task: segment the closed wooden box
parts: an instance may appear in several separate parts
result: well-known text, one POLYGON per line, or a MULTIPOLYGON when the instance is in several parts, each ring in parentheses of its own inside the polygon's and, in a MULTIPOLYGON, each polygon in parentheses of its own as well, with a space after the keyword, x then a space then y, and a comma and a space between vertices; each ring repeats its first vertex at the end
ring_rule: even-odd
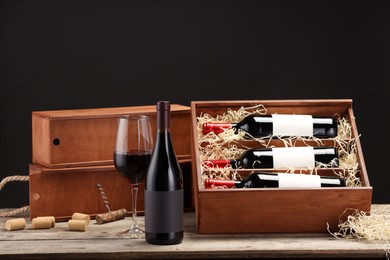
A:
MULTIPOLYGON (((29 164, 29 182, 30 218, 41 216, 54 216, 57 221, 64 221, 70 219, 73 213, 77 212, 88 214, 93 218, 98 214, 107 212, 102 193, 98 186, 100 184, 111 210, 115 210, 123 208, 127 209, 130 215, 132 207, 130 186, 126 180, 122 178, 113 165, 86 166, 80 167, 56 168, 50 168, 35 164, 29 164)), ((188 160, 179 160, 180 165, 183 173, 184 191, 184 207, 186 211, 193 211, 191 168, 191 162, 188 160)), ((138 196, 137 209, 139 214, 143 216, 144 206, 144 181, 140 186, 138 196)))
MULTIPOLYGON (((30 204, 30 217, 49 215, 55 216, 57 220, 66 220, 75 212, 81 212, 93 216, 107 211, 97 185, 101 184, 110 204, 110 210, 125 208, 131 212, 131 199, 130 186, 122 178, 116 170, 113 164, 113 155, 117 125, 117 119, 120 115, 135 114, 149 115, 154 139, 156 134, 156 105, 142 106, 66 110, 36 111, 32 112, 32 137, 33 151, 32 162, 29 167, 30 184, 29 188, 30 204)), ((189 211, 193 209, 192 192, 190 132, 190 107, 171 103, 171 135, 174 148, 183 172, 185 209, 189 211)), ((142 185, 140 186, 137 208, 142 215, 144 206, 143 196, 144 190, 142 185)))
MULTIPOLYGON (((367 173, 352 105, 352 99, 332 99, 328 100, 263 100, 231 101, 191 101, 192 165, 193 187, 197 229, 198 233, 257 233, 280 232, 327 232, 327 224, 330 230, 337 230, 337 224, 349 214, 351 210, 371 211, 372 190, 367 173), (346 117, 351 125, 352 137, 355 141, 357 151, 356 155, 359 169, 359 176, 361 183, 360 187, 316 188, 262 188, 240 189, 205 189, 202 180, 202 169, 200 157, 199 140, 197 124, 198 117, 206 113, 214 117, 226 113, 228 109, 237 110, 243 107, 250 107, 263 104, 269 114, 275 113, 284 114, 309 114, 315 116, 332 116, 336 114, 346 117)), ((259 144, 249 140, 238 141, 247 147, 254 147, 259 144)), ((320 175, 331 175, 330 169, 321 169, 316 172, 320 175)), ((279 140, 271 140, 269 145, 282 146, 283 142, 279 140)), ((243 177, 254 170, 237 170, 243 177)), ((324 139, 323 144, 330 144, 335 142, 324 139)), ((262 171, 276 171, 273 169, 265 169, 262 171)))
MULTIPOLYGON (((37 111, 32 112, 32 163, 39 164, 51 168, 75 167, 108 164, 112 164, 113 158, 113 153, 117 123, 117 117, 124 114, 141 114, 149 116, 153 133, 156 131, 156 109, 154 104, 147 106, 118 107, 106 108, 84 109, 67 110, 37 111)), ((171 104, 171 132, 173 144, 177 155, 179 159, 190 158, 191 151, 189 134, 190 132, 190 107, 176 104, 171 104)))

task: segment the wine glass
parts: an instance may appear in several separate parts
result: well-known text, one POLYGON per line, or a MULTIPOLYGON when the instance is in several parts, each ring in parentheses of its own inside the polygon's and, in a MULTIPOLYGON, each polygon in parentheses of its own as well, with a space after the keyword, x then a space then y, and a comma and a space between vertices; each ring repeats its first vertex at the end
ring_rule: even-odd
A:
POLYGON ((137 213, 136 208, 138 192, 138 189, 146 174, 149 164, 153 147, 153 142, 149 117, 144 115, 125 115, 119 117, 118 121, 115 145, 114 154, 114 163, 115 167, 122 177, 130 184, 132 200, 132 223, 130 229, 122 232, 119 234, 127 235, 131 238, 139 238, 145 232, 138 226, 137 219, 137 213))

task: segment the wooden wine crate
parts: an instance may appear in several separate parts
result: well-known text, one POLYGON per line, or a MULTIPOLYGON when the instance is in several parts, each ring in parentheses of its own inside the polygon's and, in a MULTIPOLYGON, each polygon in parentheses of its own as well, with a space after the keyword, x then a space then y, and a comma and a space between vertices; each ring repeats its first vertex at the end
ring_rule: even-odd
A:
MULTIPOLYGON (((113 160, 113 153, 117 123, 117 117, 126 114, 140 114, 149 115, 153 134, 156 130, 156 109, 155 105, 143 106, 121 107, 66 110, 40 111, 32 111, 32 163, 39 164, 50 168, 73 167, 112 164, 113 160)), ((188 138, 190 131, 190 107, 176 104, 171 104, 171 135, 176 154, 179 159, 189 159, 191 154, 190 139, 188 138)))
MULTIPOLYGON (((198 233, 251 233, 286 232, 327 232, 327 223, 331 230, 337 230, 337 224, 344 219, 354 210, 371 211, 372 188, 369 182, 354 114, 351 99, 331 99, 323 100, 268 100, 226 101, 191 101, 192 165, 193 187, 197 229, 198 233), (267 114, 278 113, 283 114, 307 114, 315 116, 333 116, 338 114, 347 118, 352 127, 352 138, 354 138, 357 149, 357 160, 359 167, 359 177, 362 183, 360 187, 326 188, 265 188, 243 189, 205 189, 202 182, 202 172, 198 142, 197 117, 206 113, 212 116, 221 115, 227 112, 227 109, 238 110, 242 107, 248 108, 260 104, 264 105, 267 110, 267 114)), ((323 169, 316 172, 320 175, 330 175, 330 170, 323 169)), ((253 141, 241 141, 245 146, 250 147, 254 145, 253 141)), ((277 146, 284 145, 280 140, 275 140, 270 143, 277 146)), ((238 170, 244 176, 254 170, 238 170)), ((323 140, 326 145, 334 142, 331 140, 323 140)), ((261 171, 275 171, 275 169, 265 169, 261 171)))
MULTIPOLYGON (((77 212, 88 214, 93 218, 98 214, 107 212, 101 192, 98 186, 100 184, 108 201, 111 210, 115 210, 123 208, 127 209, 129 216, 132 208, 130 186, 126 180, 122 178, 113 165, 86 166, 80 167, 56 168, 49 168, 36 164, 29 164, 29 182, 30 218, 41 216, 54 216, 57 221, 65 221, 71 218, 73 213, 77 212)), ((179 160, 180 165, 183 173, 184 191, 184 210, 193 212, 191 168, 191 160, 179 160)), ((140 215, 144 214, 144 182, 140 185, 138 196, 137 208, 140 215)))

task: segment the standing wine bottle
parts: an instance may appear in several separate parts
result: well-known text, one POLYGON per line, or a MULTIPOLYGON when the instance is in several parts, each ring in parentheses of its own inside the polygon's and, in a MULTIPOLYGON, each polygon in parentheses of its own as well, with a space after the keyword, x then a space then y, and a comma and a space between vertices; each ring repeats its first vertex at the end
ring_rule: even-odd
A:
POLYGON ((250 136, 255 138, 268 137, 291 137, 295 136, 325 138, 332 138, 338 135, 337 119, 333 117, 314 117, 310 115, 282 114, 273 114, 271 115, 249 115, 239 122, 235 123, 212 122, 203 124, 203 133, 206 134, 210 132, 213 132, 217 134, 222 132, 226 129, 234 128, 236 134, 240 129, 246 133, 246 137, 250 136))
POLYGON ((237 188, 307 188, 332 187, 346 187, 346 183, 344 178, 339 177, 335 176, 324 176, 304 174, 282 173, 273 173, 257 172, 253 172, 246 178, 240 181, 229 180, 209 179, 205 179, 205 189, 216 187, 237 188))
POLYGON ((157 133, 155 145, 147 173, 146 177, 144 194, 145 212, 145 234, 146 242, 150 244, 165 245, 178 244, 182 242, 183 238, 183 215, 184 211, 183 202, 183 180, 181 168, 178 162, 171 139, 170 130, 170 103, 167 101, 159 101, 156 106, 157 112, 157 133))
POLYGON ((331 167, 339 167, 338 150, 334 147, 321 147, 303 146, 301 147, 282 147, 258 149, 249 149, 244 152, 239 159, 221 160, 206 160, 202 162, 209 167, 224 167, 229 165, 233 168, 242 168, 246 169, 255 168, 312 168, 317 167, 321 164, 325 164, 331 167))

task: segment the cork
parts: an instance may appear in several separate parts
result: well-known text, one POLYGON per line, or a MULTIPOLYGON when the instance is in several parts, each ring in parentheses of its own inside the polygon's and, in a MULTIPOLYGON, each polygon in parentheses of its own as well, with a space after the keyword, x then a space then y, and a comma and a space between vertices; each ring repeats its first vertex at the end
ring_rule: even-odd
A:
POLYGON ((26 226, 26 220, 23 218, 18 218, 16 219, 7 220, 6 223, 6 229, 10 231, 19 230, 21 230, 25 228, 26 226))
POLYGON ((96 217, 96 223, 98 224, 102 224, 122 219, 126 216, 127 210, 123 208, 118 210, 112 211, 102 214, 98 214, 96 217))
POLYGON ((76 219, 70 219, 68 222, 68 229, 72 231, 85 231, 87 230, 88 222, 84 220, 76 219))
POLYGON ((47 219, 51 221, 51 227, 54 227, 55 225, 55 217, 53 216, 39 216, 41 217, 37 217, 37 219, 47 219))
POLYGON ((83 220, 87 222, 87 226, 89 224, 91 219, 89 215, 87 214, 79 213, 77 212, 72 215, 72 220, 83 220))
POLYGON ((33 218, 32 221, 32 228, 35 229, 46 229, 51 228, 52 224, 52 220, 49 218, 44 218, 40 217, 42 218, 33 218))

